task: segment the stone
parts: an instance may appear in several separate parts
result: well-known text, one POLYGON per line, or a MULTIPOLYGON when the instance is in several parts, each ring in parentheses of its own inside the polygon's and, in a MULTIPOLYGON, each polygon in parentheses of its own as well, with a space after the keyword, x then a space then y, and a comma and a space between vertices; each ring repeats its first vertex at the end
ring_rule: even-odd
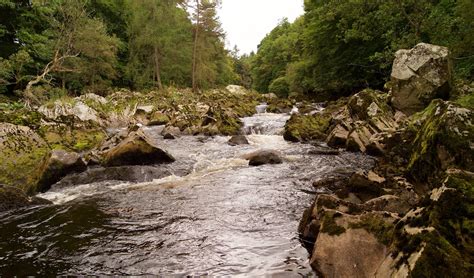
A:
POLYGON ((248 160, 249 160, 249 165, 252 166, 258 166, 266 164, 280 164, 283 162, 282 159, 277 151, 271 150, 260 150, 253 153, 249 154, 244 157, 248 160))
POLYGON ((328 145, 329 146, 334 148, 341 147, 345 147, 346 145, 347 139, 349 135, 349 131, 348 131, 343 127, 341 125, 337 125, 331 132, 327 138, 326 141, 328 145))
POLYGON ((147 114, 149 114, 153 112, 154 108, 154 106, 152 105, 143 105, 141 106, 137 106, 136 110, 136 114, 138 112, 143 112, 147 114))
POLYGON ((337 149, 329 148, 327 147, 315 146, 315 148, 310 150, 309 153, 309 154, 316 155, 339 155, 340 153, 341 152, 337 149))
POLYGON ((363 229, 350 229, 340 235, 331 235, 324 233, 320 233, 316 241, 315 246, 311 260, 312 267, 323 277, 331 278, 348 277, 373 277, 379 266, 388 254, 387 248, 382 244, 371 234, 363 229))
POLYGON ((247 92, 247 91, 244 87, 236 85, 228 85, 226 88, 226 90, 230 92, 231 94, 242 95, 246 94, 247 92))
POLYGON ((164 135, 163 133, 163 138, 166 140, 172 140, 176 139, 174 135, 170 133, 165 133, 164 135))
POLYGON ((156 111, 150 117, 148 125, 152 126, 159 125, 166 125, 170 120, 168 116, 162 112, 156 111))
POLYGON ((234 136, 233 136, 229 139, 228 144, 232 146, 243 145, 248 145, 249 143, 246 137, 247 136, 241 135, 236 135, 234 136))
POLYGON ((47 143, 36 133, 28 127, 15 125, 6 123, 0 123, 0 183, 9 186, 17 187, 28 193, 33 193, 37 192, 37 185, 47 165, 50 155, 50 149, 47 143))
POLYGON ((158 146, 140 130, 135 132, 131 132, 124 140, 102 153, 102 165, 109 166, 143 165, 167 163, 175 162, 175 160, 170 154, 158 146))
POLYGON ((18 209, 23 207, 35 205, 50 204, 51 202, 40 198, 34 197, 31 198, 26 195, 24 191, 16 187, 6 186, 0 184, 0 212, 8 211, 9 210, 18 209))
POLYGON ((162 130, 161 135, 170 134, 174 136, 175 137, 179 136, 181 133, 181 132, 180 128, 171 126, 167 126, 162 130))
POLYGON ((393 96, 392 101, 393 106, 407 115, 411 115, 424 109, 433 99, 438 98, 448 99, 452 88, 452 68, 449 55, 450 55, 448 48, 424 43, 420 43, 410 50, 403 49, 396 52, 391 75, 392 92, 393 96))
POLYGON ((415 181, 426 181, 433 177, 433 173, 440 171, 444 171, 451 167, 465 169, 469 171, 474 171, 474 150, 473 146, 474 130, 474 112, 468 109, 451 102, 447 102, 440 100, 434 100, 423 112, 418 114, 410 120, 409 128, 405 130, 405 136, 410 139, 411 152, 402 154, 403 156, 408 157, 408 172, 415 181))
POLYGON ((56 120, 60 119, 62 117, 74 117, 84 122, 89 121, 93 122, 99 125, 103 125, 103 122, 96 111, 87 105, 79 99, 74 99, 72 103, 64 102, 60 100, 55 101, 51 108, 49 105, 44 105, 38 108, 38 112, 44 115, 47 119, 56 120))
POLYGON ((38 190, 42 192, 47 191, 53 184, 57 182, 62 178, 71 173, 80 172, 84 171, 88 168, 86 164, 80 155, 74 152, 69 152, 62 150, 53 150, 49 159, 45 170, 38 184, 38 190))

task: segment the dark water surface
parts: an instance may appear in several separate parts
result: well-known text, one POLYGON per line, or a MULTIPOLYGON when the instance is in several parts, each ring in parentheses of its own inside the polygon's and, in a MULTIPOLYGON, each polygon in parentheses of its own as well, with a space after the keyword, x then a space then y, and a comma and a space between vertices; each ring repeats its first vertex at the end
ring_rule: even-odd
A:
POLYGON ((228 137, 182 137, 172 141, 163 141, 155 129, 146 130, 178 161, 165 167, 176 175, 146 183, 128 183, 113 181, 54 188, 41 196, 53 201, 55 205, 12 211, 0 216, 0 275, 55 275, 60 274, 83 275, 136 275, 153 274, 157 275, 270 276, 314 276, 308 262, 308 254, 299 241, 297 231, 298 222, 305 208, 309 206, 314 198, 308 191, 313 191, 312 182, 334 171, 352 171, 370 166, 373 162, 371 158, 359 154, 343 153, 336 156, 310 155, 313 146, 285 142, 280 134, 288 115, 263 114, 244 119, 250 145, 233 147, 226 144, 228 137), (285 160, 284 164, 249 167, 244 155, 263 148, 281 151, 285 160))

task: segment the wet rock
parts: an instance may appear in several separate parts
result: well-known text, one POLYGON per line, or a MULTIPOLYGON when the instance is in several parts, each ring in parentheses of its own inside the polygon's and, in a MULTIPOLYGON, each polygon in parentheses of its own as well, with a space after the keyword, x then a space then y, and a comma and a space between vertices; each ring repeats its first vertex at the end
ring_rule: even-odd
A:
POLYGON ((35 197, 31 198, 26 195, 21 189, 14 187, 3 185, 0 184, 0 212, 16 209, 33 205, 50 204, 50 202, 46 200, 39 198, 35 197))
POLYGON ((147 166, 120 166, 118 167, 113 167, 103 168, 101 167, 91 168, 84 172, 80 173, 70 174, 54 185, 53 188, 59 188, 72 186, 76 186, 82 184, 87 184, 106 181, 112 181, 141 182, 150 182, 154 180, 166 177, 171 175, 170 171, 161 167, 147 166))
POLYGON ((42 192, 46 191, 55 183, 68 174, 76 172, 81 172, 86 170, 87 168, 86 164, 82 158, 79 154, 73 152, 69 152, 62 150, 53 150, 49 159, 46 167, 44 172, 38 185, 38 190, 42 192))
POLYGON ((37 192, 37 185, 46 167, 50 154, 50 149, 46 142, 41 137, 28 127, 20 126, 4 123, 0 123, 0 183, 10 186, 18 187, 28 193, 33 193, 37 192))
POLYGON ((165 125, 170 121, 169 117, 165 114, 161 112, 157 111, 150 116, 150 119, 148 125, 152 126, 159 125, 165 125))
POLYGON ((102 153, 102 164, 106 166, 144 165, 166 163, 174 162, 176 160, 168 153, 159 147, 140 130, 139 131, 130 133, 125 139, 115 146, 114 146, 102 153))
POLYGON ((391 76, 392 90, 393 97, 392 102, 394 107, 408 115, 411 115, 424 109, 433 99, 438 98, 448 99, 452 86, 452 68, 449 57, 449 50, 445 47, 438 46, 424 43, 420 43, 410 50, 400 50, 396 52, 391 76))
POLYGON ((161 135, 171 134, 172 135, 175 137, 177 137, 181 134, 181 130, 177 127, 170 126, 166 126, 161 133, 161 135))
POLYGON ((241 135, 236 135, 234 136, 233 136, 229 139, 228 144, 232 146, 243 145, 248 145, 249 143, 246 137, 247 136, 241 135))
POLYGON ((340 147, 345 147, 349 133, 345 128, 340 125, 337 125, 331 132, 327 138, 327 144, 331 147, 335 148, 340 147))
POLYGON ((252 166, 258 166, 266 164, 280 164, 283 162, 282 159, 277 151, 271 150, 261 150, 250 154, 245 157, 249 161, 249 165, 252 166))
POLYGON ((316 155, 339 155, 340 153, 341 152, 337 149, 330 148, 318 146, 314 147, 316 148, 310 150, 309 153, 309 154, 316 155))
POLYGON ((174 135, 170 133, 164 133, 163 136, 164 139, 168 140, 172 140, 176 139, 174 135))

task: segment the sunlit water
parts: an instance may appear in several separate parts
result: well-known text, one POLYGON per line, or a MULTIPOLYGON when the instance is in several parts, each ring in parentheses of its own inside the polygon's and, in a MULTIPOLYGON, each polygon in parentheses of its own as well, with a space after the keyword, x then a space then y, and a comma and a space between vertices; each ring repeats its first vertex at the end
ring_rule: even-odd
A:
POLYGON ((359 154, 343 153, 337 156, 310 155, 313 146, 285 142, 280 134, 289 115, 261 113, 243 120, 250 145, 232 147, 226 143, 229 137, 181 137, 176 140, 164 141, 156 129, 145 129, 163 148, 168 150, 178 161, 170 165, 158 166, 172 174, 150 182, 140 183, 105 181, 91 184, 59 185, 41 196, 53 201, 55 205, 12 211, 0 216, 0 275, 55 275, 60 274, 83 275, 173 275, 252 276, 314 276, 308 262, 308 255, 298 239, 297 226, 304 210, 314 200, 312 182, 336 171, 348 172, 369 167, 373 162, 371 158, 359 154), (262 148, 280 151, 284 159, 284 164, 249 167, 243 156, 262 148))

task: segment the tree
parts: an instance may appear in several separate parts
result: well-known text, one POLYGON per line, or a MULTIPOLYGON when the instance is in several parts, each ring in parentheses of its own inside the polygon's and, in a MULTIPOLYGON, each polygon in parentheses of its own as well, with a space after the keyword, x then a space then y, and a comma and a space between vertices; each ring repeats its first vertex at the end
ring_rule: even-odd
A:
POLYGON ((38 75, 30 80, 26 86, 24 93, 26 98, 30 101, 37 101, 37 97, 32 94, 32 87, 42 82, 50 83, 56 78, 62 79, 63 85, 67 79, 66 75, 80 75, 82 81, 86 84, 93 85, 104 78, 111 79, 115 76, 114 65, 116 61, 117 42, 116 38, 108 36, 105 27, 102 22, 96 19, 90 18, 86 10, 84 1, 64 0, 59 2, 55 7, 55 14, 50 17, 50 29, 45 30, 51 39, 45 43, 45 48, 49 50, 49 60, 38 75))
MULTIPOLYGON (((161 89, 163 88, 163 70, 174 64, 183 64, 183 60, 186 61, 187 56, 182 54, 189 49, 187 47, 190 36, 190 23, 184 10, 178 6, 178 2, 173 0, 160 1, 154 0, 135 0, 127 2, 130 9, 129 26, 128 32, 129 36, 130 59, 129 62, 129 75, 140 87, 152 85, 151 83, 161 89), (174 61, 169 61, 171 57, 175 58, 174 61), (185 47, 178 49, 177 45, 185 47)), ((167 71, 168 76, 174 75, 167 71)))
POLYGON ((193 91, 197 91, 200 88, 205 88, 217 85, 222 85, 228 82, 232 82, 238 78, 233 71, 232 59, 228 51, 224 47, 224 43, 225 35, 217 16, 217 9, 220 4, 220 0, 195 0, 193 7, 192 5, 194 30, 193 36, 194 40, 193 45, 192 74, 192 83, 193 91))

